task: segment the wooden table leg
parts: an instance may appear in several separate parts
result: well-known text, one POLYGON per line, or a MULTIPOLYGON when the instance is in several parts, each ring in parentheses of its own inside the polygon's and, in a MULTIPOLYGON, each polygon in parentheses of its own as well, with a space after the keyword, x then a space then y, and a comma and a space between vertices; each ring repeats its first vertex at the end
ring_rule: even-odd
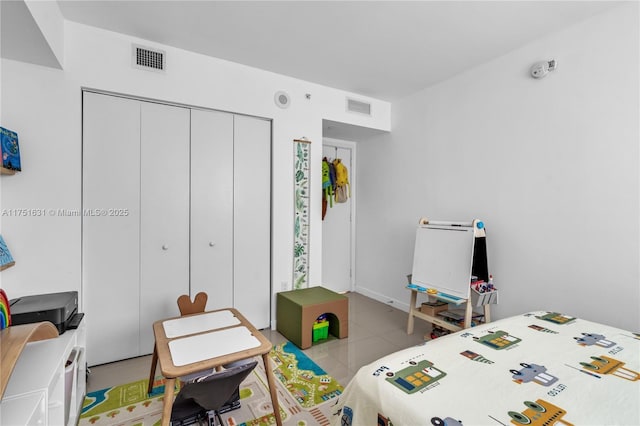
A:
POLYGON ((407 334, 412 334, 414 330, 414 312, 416 308, 417 295, 417 291, 413 290, 411 290, 411 296, 410 300, 409 313, 407 325, 407 334))
POLYGON ((166 378, 165 385, 162 419, 162 426, 169 426, 171 417, 172 408, 174 393, 175 382, 176 378, 166 378))
POLYGON ((265 371, 267 378, 270 393, 277 426, 282 426, 282 422, 277 394, 275 380, 274 375, 269 363, 269 355, 270 354, 266 353, 262 355, 265 371))
POLYGON ((153 388, 153 384, 155 379, 155 375, 156 367, 158 359, 156 344, 154 342, 154 347, 151 364, 148 387, 148 394, 151 394, 153 388))

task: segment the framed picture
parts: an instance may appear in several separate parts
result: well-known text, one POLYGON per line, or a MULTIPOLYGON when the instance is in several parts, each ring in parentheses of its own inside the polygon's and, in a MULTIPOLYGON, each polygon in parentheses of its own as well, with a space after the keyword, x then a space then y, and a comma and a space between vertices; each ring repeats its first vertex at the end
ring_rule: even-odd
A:
POLYGON ((0 127, 0 151, 2 159, 2 168, 12 172, 21 171, 20 155, 18 141, 18 136, 16 132, 0 127))
POLYGON ((15 262, 2 236, 0 234, 0 270, 3 270, 15 264, 15 262))

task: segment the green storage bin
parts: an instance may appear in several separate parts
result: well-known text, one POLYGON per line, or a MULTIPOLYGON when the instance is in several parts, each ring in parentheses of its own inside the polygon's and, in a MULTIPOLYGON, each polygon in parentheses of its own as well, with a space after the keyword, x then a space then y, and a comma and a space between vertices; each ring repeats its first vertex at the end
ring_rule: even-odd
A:
POLYGON ((326 339, 328 338, 329 324, 328 320, 324 322, 320 323, 314 323, 313 328, 313 336, 312 341, 315 342, 326 339))

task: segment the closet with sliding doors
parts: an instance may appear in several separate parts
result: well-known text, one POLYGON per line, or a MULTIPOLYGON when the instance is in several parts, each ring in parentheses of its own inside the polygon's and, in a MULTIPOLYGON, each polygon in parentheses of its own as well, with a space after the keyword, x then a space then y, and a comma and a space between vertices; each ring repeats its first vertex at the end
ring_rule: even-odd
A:
POLYGON ((83 91, 82 202, 82 277, 83 307, 87 321, 87 361, 90 366, 152 353, 154 341, 151 324, 158 320, 179 315, 176 302, 180 294, 209 293, 208 310, 234 306, 258 328, 270 326, 271 168, 271 120, 217 111, 161 103, 89 91, 83 91))

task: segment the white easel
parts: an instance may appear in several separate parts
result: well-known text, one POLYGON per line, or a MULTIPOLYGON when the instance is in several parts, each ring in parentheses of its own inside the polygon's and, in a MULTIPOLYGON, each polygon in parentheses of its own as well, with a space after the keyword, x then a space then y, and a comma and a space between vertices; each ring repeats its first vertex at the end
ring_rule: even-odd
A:
POLYGON ((411 291, 410 308, 407 326, 407 333, 412 335, 416 317, 454 332, 470 327, 474 306, 483 306, 485 322, 490 322, 490 304, 497 303, 497 290, 487 293, 480 293, 470 288, 470 279, 472 274, 488 282, 488 272, 486 252, 486 234, 483 222, 477 219, 470 222, 456 222, 430 221, 426 218, 421 218, 417 229, 412 278, 407 287, 411 291), (462 328, 435 316, 421 312, 417 300, 418 293, 426 294, 431 299, 435 299, 458 306, 465 304, 465 314, 462 328))

